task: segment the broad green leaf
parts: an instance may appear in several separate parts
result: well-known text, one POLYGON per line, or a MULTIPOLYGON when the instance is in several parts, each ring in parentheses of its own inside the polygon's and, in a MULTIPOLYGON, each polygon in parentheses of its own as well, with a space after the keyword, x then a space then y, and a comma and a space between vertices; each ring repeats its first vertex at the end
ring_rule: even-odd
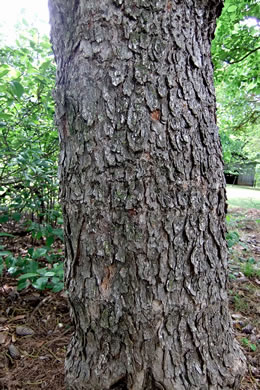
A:
MULTIPOLYGON (((8 233, 2 232, 0 232, 0 237, 16 237, 13 235, 8 233)), ((2 222, 1 219, 0 222, 2 222)))
POLYGON ((41 275, 44 276, 47 271, 48 271, 47 267, 43 267, 45 268, 40 268, 36 271, 41 275))
POLYGON ((54 242, 54 238, 55 237, 51 236, 47 238, 46 241, 46 246, 50 247, 54 242))
POLYGON ((24 274, 18 277, 18 280, 21 280, 34 278, 39 276, 39 274, 37 273, 27 273, 25 274, 24 274))
POLYGON ((27 280, 22 280, 20 281, 19 281, 17 286, 17 290, 20 291, 26 288, 30 285, 30 282, 27 280))
POLYGON ((12 86, 12 90, 14 94, 14 95, 20 99, 24 92, 24 88, 23 87, 20 83, 19 81, 15 80, 14 80, 10 82, 11 88, 12 86))
POLYGON ((21 213, 15 213, 13 214, 12 215, 12 219, 16 221, 16 222, 20 221, 21 217, 22 217, 21 213))
POLYGON ((55 276, 55 272, 49 271, 45 273, 44 276, 47 277, 51 277, 55 276))
POLYGON ((28 251, 29 255, 32 256, 33 256, 34 248, 29 248, 28 251))
POLYGON ((8 273, 11 273, 9 274, 14 275, 18 270, 18 268, 14 266, 13 266, 9 268, 8 269, 8 273))
POLYGON ((38 248, 33 252, 32 257, 33 259, 37 259, 41 257, 45 256, 48 251, 48 248, 38 248))
POLYGON ((60 283, 55 283, 52 288, 53 293, 54 292, 58 292, 62 291, 64 287, 64 283, 62 282, 58 282, 60 283))
POLYGON ((231 5, 233 6, 228 7, 227 12, 232 13, 235 11, 236 11, 237 7, 236 5, 231 5))
MULTIPOLYGON (((9 220, 9 216, 7 215, 4 215, 0 216, 0 223, 4 223, 8 221, 9 220)), ((0 233, 0 236, 5 236, 3 235, 8 233, 0 233)))
POLYGON ((0 258, 0 276, 2 274, 4 266, 3 260, 0 258))
POLYGON ((11 254, 11 252, 9 251, 0 251, 0 257, 3 256, 7 256, 11 254))
POLYGON ((36 280, 36 281, 32 283, 33 287, 40 290, 44 290, 48 281, 48 277, 41 277, 36 280))
POLYGON ((9 73, 9 71, 7 68, 6 70, 0 71, 0 78, 4 77, 5 75, 9 73))
POLYGON ((250 343, 250 348, 254 353, 257 349, 257 346, 254 344, 250 343))
POLYGON ((0 111, 0 118, 5 120, 9 120, 13 119, 13 115, 4 113, 0 111))

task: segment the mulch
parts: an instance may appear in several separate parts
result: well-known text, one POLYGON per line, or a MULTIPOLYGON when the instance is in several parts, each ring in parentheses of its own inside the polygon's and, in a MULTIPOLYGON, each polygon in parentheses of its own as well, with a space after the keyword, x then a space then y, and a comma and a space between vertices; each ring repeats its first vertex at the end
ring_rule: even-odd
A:
POLYGON ((33 389, 38 389, 61 390, 65 389, 64 384, 64 362, 66 351, 72 332, 67 303, 64 294, 47 292, 40 293, 36 292, 31 289, 17 293, 14 280, 6 278, 0 292, 0 390, 33 389))

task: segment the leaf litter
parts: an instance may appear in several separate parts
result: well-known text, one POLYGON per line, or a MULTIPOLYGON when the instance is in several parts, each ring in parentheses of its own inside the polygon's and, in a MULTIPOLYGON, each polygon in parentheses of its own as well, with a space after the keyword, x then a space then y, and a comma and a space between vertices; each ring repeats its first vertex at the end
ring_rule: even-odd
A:
MULTIPOLYGON (((39 291, 35 290, 31 287, 18 292, 16 288, 17 281, 4 272, 0 279, 0 390, 33 390, 37 389, 60 390, 65 390, 64 381, 64 363, 66 352, 72 333, 72 326, 70 320, 65 292, 39 291)), ((228 230, 236 230, 239 236, 239 241, 232 247, 229 264, 230 279, 229 286, 230 307, 235 335, 247 357, 248 369, 240 390, 256 390, 260 388, 260 277, 244 273, 247 259, 254 259, 254 267, 260 267, 260 227, 258 222, 260 218, 260 210, 232 208, 229 214, 231 219, 228 223, 228 230)), ((26 252, 31 244, 31 237, 5 237, 5 241, 8 245, 8 249, 14 252, 26 252)))

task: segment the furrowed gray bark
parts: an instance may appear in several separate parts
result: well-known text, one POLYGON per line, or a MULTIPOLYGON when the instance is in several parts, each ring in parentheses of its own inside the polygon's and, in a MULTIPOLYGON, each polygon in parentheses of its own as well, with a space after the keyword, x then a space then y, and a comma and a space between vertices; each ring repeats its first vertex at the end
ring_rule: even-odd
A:
POLYGON ((210 50, 216 19, 222 7, 222 0, 49 0, 52 42, 57 63, 56 114, 60 138, 60 165, 61 200, 64 211, 66 255, 66 285, 75 332, 68 350, 66 362, 66 381, 68 389, 105 390, 111 389, 152 390, 201 390, 238 389, 245 365, 243 356, 234 340, 227 302, 227 252, 225 240, 225 214, 226 202, 221 151, 215 117, 215 98, 210 50))

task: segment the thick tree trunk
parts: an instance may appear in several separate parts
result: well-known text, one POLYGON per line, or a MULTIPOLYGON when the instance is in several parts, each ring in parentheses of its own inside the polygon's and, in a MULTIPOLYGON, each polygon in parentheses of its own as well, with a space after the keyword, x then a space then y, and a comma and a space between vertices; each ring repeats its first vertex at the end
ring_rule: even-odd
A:
POLYGON ((227 301, 227 253, 225 239, 225 193, 221 151, 215 119, 215 100, 210 52, 210 44, 215 28, 215 20, 221 8, 221 0, 49 0, 52 30, 52 42, 57 63, 56 110, 61 145, 60 164, 61 194, 65 223, 66 263, 66 284, 75 332, 69 348, 66 363, 67 389, 84 390, 126 389, 137 390, 161 389, 168 390, 238 389, 244 369, 244 359, 233 336, 227 301))

